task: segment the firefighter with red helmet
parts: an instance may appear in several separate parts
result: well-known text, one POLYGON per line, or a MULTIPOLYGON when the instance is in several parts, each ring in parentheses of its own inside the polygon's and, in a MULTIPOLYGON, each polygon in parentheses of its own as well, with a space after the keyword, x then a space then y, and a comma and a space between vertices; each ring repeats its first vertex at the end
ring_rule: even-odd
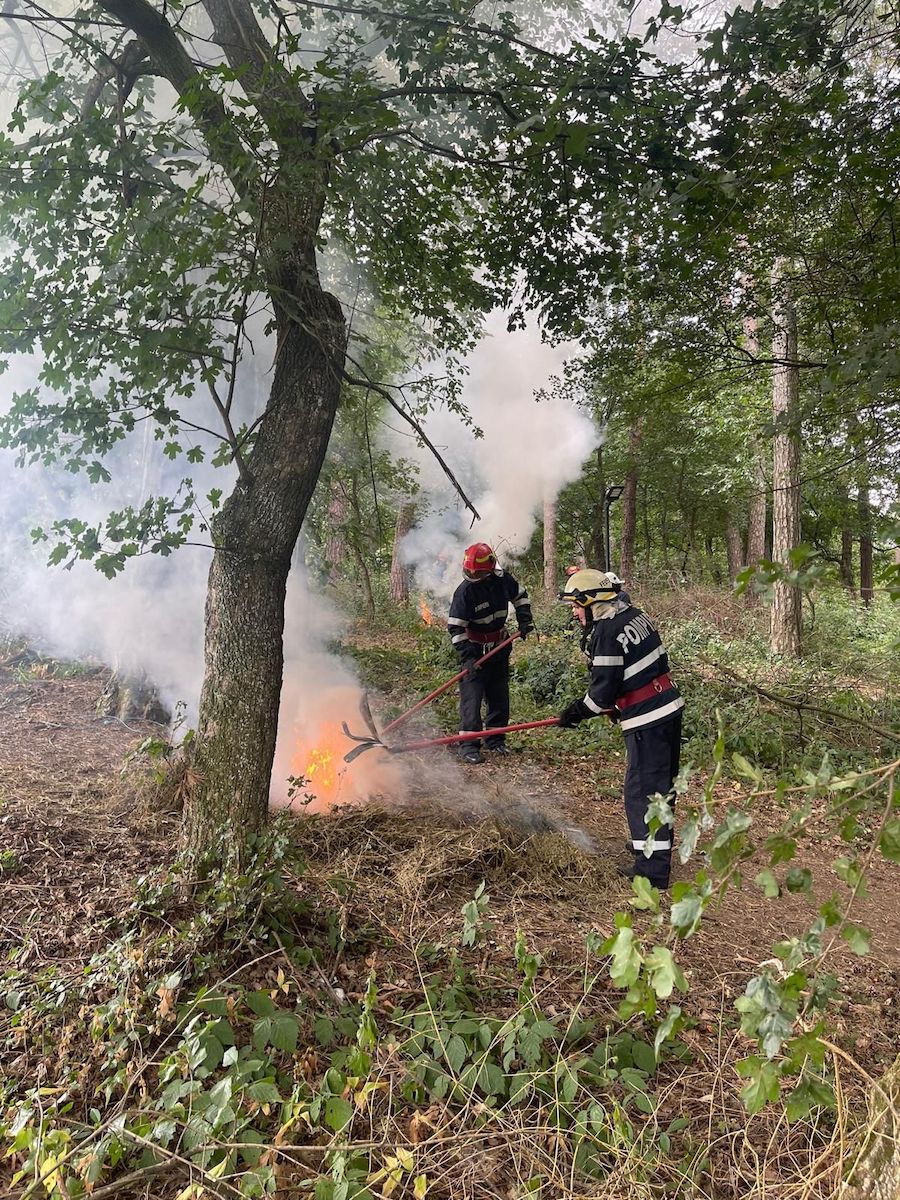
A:
POLYGON ((622 727, 627 755, 624 801, 635 863, 623 873, 643 876, 660 889, 669 887, 673 829, 666 824, 651 834, 645 819, 652 795, 669 795, 679 769, 683 700, 670 674, 667 652, 654 625, 628 598, 616 576, 586 568, 568 577, 560 598, 572 605, 574 614, 587 635, 584 643, 590 669, 590 684, 583 698, 575 700, 559 715, 560 725, 568 728, 603 713, 622 727))
MULTIPOLYGON (((499 568, 495 554, 488 544, 479 542, 467 547, 463 557, 463 581, 455 590, 448 614, 448 631, 463 667, 474 668, 480 657, 509 636, 506 626, 510 604, 513 608, 520 633, 523 638, 534 629, 528 593, 511 574, 499 568)), ((490 736, 490 728, 501 728, 509 724, 509 675, 510 647, 495 655, 477 669, 470 669, 460 682, 460 732, 479 732, 487 728, 484 749, 500 754, 507 754, 504 735, 490 736), (486 707, 484 725, 482 719, 482 705, 486 707)), ((462 745, 461 756, 467 763, 483 763, 480 740, 473 740, 462 745)))

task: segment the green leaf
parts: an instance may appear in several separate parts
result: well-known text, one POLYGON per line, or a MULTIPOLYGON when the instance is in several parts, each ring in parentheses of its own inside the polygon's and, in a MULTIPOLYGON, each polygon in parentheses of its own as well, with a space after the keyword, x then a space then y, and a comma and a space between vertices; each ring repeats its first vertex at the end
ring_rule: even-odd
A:
POLYGON ((827 1082, 805 1074, 796 1087, 785 1099, 785 1112, 789 1121, 801 1120, 807 1117, 815 1110, 821 1108, 834 1108, 836 1103, 833 1088, 827 1082))
POLYGON ((870 949, 870 932, 858 925, 847 924, 842 930, 842 937, 850 946, 853 951, 860 956, 868 954, 870 949))
POLYGON ((780 894, 780 887, 774 874, 770 869, 766 868, 757 875, 754 881, 763 891, 766 897, 771 898, 777 898, 780 894))
POLYGON ((261 1080, 249 1084, 247 1088, 247 1095, 254 1101, 260 1104, 271 1104, 280 1103, 281 1097, 277 1088, 271 1080, 261 1080))
POLYGON ((900 864, 900 817, 895 817, 886 822, 879 839, 879 848, 883 856, 890 861, 900 864))
POLYGON ((263 991, 255 991, 257 992, 248 993, 245 998, 247 1005, 253 1013, 260 1017, 272 1016, 277 1012, 277 1008, 268 993, 263 991))
POLYGON ((643 876, 635 876, 632 882, 633 897, 629 899, 629 903, 636 909, 655 912, 659 912, 660 900, 660 892, 643 876))
POLYGON ((328 1096, 325 1102, 324 1115, 325 1122, 335 1133, 340 1132, 351 1122, 353 1115, 353 1108, 350 1102, 338 1096, 328 1096))
POLYGON ((732 761, 738 774, 753 781, 755 784, 763 784, 763 775, 761 771, 747 760, 742 754, 734 752, 732 756, 732 761))
POLYGON ((635 1039, 631 1048, 634 1065, 648 1075, 653 1074, 656 1069, 657 1062, 655 1049, 641 1039, 635 1039))
POLYGON ((777 1100, 780 1094, 779 1077, 778 1068, 771 1062, 755 1056, 740 1061, 735 1065, 739 1075, 749 1080, 740 1093, 742 1101, 747 1112, 752 1115, 759 1111, 769 1102, 777 1100))
POLYGON ((271 1043, 278 1049, 287 1052, 293 1052, 297 1048, 299 1028, 297 1018, 288 1013, 280 1013, 272 1019, 272 1028, 270 1036, 271 1043))
POLYGON ((329 1046, 333 1043, 335 1034, 334 1023, 326 1016, 321 1015, 316 1018, 313 1026, 315 1039, 320 1045, 329 1046))
POLYGON ((669 1008, 665 1017, 659 1024, 654 1040, 654 1051, 657 1058, 662 1044, 682 1028, 684 1024, 681 1007, 674 1005, 669 1008))
POLYGON ((468 1053, 468 1048, 462 1038, 454 1034, 447 1043, 445 1049, 445 1055, 447 1062, 454 1074, 458 1074, 466 1060, 468 1053))
POLYGON ((805 868, 794 867, 789 870, 785 877, 785 884, 788 890, 793 893, 802 892, 811 893, 812 877, 811 872, 805 868))
POLYGON ((611 979, 616 986, 622 988, 630 988, 637 980, 640 972, 642 957, 635 943, 633 929, 627 924, 619 928, 617 932, 604 946, 604 952, 612 956, 609 970, 611 979))
POLYGON ((668 999, 675 987, 682 991, 687 991, 687 982, 682 970, 675 961, 671 950, 662 946, 655 946, 646 959, 646 966, 650 984, 659 999, 668 999))

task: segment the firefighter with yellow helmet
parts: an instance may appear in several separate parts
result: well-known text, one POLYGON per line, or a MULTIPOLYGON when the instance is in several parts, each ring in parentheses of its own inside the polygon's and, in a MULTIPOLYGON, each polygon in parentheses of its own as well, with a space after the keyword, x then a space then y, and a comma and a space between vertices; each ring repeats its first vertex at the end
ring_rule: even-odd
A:
POLYGON ((583 698, 573 701, 559 716, 561 726, 569 728, 603 713, 622 726, 627 755, 624 801, 635 864, 625 874, 644 876, 657 887, 667 888, 670 880, 673 828, 664 825, 651 835, 645 819, 651 796, 669 794, 679 769, 683 699, 670 675, 667 652, 651 619, 632 603, 615 575, 586 568, 569 575, 559 599, 572 605, 573 613, 585 632, 583 643, 589 662, 590 684, 583 698))

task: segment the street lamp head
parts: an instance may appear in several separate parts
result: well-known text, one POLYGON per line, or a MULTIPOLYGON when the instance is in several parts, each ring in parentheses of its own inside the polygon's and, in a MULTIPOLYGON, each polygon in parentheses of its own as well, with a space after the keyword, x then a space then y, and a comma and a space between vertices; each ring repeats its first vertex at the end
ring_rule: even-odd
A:
POLYGON ((620 498, 624 491, 624 486, 620 485, 610 485, 606 490, 605 499, 608 504, 620 498))

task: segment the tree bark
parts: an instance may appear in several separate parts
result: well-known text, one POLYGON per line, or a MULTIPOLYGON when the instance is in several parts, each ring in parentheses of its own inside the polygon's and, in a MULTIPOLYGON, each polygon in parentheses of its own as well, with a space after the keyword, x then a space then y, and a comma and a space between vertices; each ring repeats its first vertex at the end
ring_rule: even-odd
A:
MULTIPOLYGON (((745 566, 755 567, 766 555, 767 505, 768 486, 763 448, 758 439, 753 437, 750 445, 751 459, 750 471, 751 479, 751 492, 748 510, 748 527, 745 566)), ((747 351, 755 357, 759 355, 759 340, 757 320, 754 315, 748 313, 743 322, 744 339, 747 351)), ((744 593, 747 604, 758 604, 760 597, 749 587, 744 593)))
POLYGON ((192 767, 198 781, 185 803, 183 840, 186 857, 200 870, 243 863, 250 835, 266 822, 282 681, 285 588, 292 554, 325 455, 339 399, 345 343, 345 325, 339 302, 318 287, 309 287, 300 297, 306 317, 302 324, 280 314, 281 334, 271 395, 247 466, 249 481, 240 480, 212 523, 216 547, 210 572, 206 608, 205 671, 192 767))
POLYGON ((753 490, 748 511, 748 526, 746 566, 756 566, 766 555, 767 501, 768 485, 761 447, 754 443, 752 450, 752 486, 753 490))
POLYGON ((558 578, 557 543, 557 511, 555 498, 550 499, 545 498, 543 506, 543 579, 544 595, 547 602, 552 603, 556 598, 559 589, 558 578))
POLYGON ((652 563, 652 541, 650 528, 648 494, 648 488, 645 483, 641 488, 641 506, 644 543, 644 555, 645 573, 649 579, 652 563))
POLYGON ((874 598, 873 553, 873 522, 868 487, 860 485, 858 489, 859 563, 860 598, 866 606, 870 606, 874 598))
POLYGON ((393 602, 400 607, 408 607, 410 590, 411 574, 410 568, 403 562, 401 555, 402 542, 412 527, 414 512, 414 502, 405 499, 400 505, 397 515, 390 572, 390 594, 393 602))
POLYGON ((841 582, 851 595, 855 595, 855 585, 853 569, 853 524, 851 519, 849 491, 845 486, 841 491, 841 510, 842 514, 841 529, 841 546, 839 572, 841 582))
POLYGON ((726 527, 726 549, 728 574, 730 582, 733 586, 738 575, 742 569, 744 556, 741 531, 732 518, 728 520, 726 527))
POLYGON ((345 527, 347 512, 347 499, 337 480, 332 480, 327 511, 328 519, 328 531, 325 546, 325 563, 328 575, 328 582, 333 585, 339 583, 343 574, 343 568, 346 557, 346 542, 345 527))
POLYGON ((629 438, 629 466, 626 474, 622 499, 623 507, 623 525, 620 546, 620 574, 626 585, 632 581, 634 570, 634 558, 637 517, 637 494, 638 476, 637 457, 641 440, 641 428, 639 419, 635 419, 631 427, 629 438))
MULTIPOLYGON (((789 554, 800 542, 800 510, 799 369, 797 365, 797 316, 788 285, 777 267, 773 279, 775 293, 773 351, 773 417, 775 428, 773 443, 773 560, 785 566, 789 566, 789 554)), ((789 657, 799 657, 801 641, 801 595, 799 589, 780 580, 775 583, 770 625, 771 652, 789 657)))

